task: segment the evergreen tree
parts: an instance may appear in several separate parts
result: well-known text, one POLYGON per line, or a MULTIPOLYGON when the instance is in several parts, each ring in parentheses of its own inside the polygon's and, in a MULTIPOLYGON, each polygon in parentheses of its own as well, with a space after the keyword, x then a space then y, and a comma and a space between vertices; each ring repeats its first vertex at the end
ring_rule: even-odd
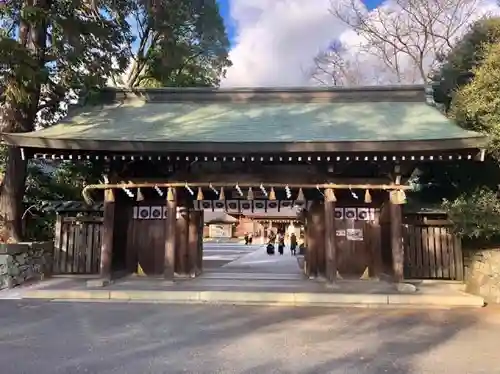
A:
MULTIPOLYGON (((132 37, 126 17, 131 5, 125 0, 104 0, 93 2, 77 0, 9 0, 0 5, 0 49, 1 131, 18 133, 33 131, 38 123, 51 124, 64 110, 65 104, 73 97, 105 83, 107 77, 124 70, 129 58, 129 49, 125 47, 131 43, 132 37)), ((8 147, 5 168, 0 193, 0 209, 3 228, 11 240, 22 240, 21 218, 23 211, 22 200, 25 188, 26 163, 22 158, 20 148, 8 147)))

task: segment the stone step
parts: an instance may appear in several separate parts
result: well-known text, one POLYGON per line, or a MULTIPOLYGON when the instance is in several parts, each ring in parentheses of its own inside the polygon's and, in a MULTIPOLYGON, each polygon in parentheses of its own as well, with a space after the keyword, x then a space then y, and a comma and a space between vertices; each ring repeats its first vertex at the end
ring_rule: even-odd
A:
POLYGON ((33 299, 99 301, 112 300, 110 301, 125 302, 135 301, 142 302, 191 303, 206 303, 242 305, 266 305, 323 306, 337 307, 341 306, 402 307, 430 308, 439 307, 445 308, 458 307, 472 307, 479 308, 484 306, 484 300, 480 297, 462 293, 434 295, 430 294, 373 294, 359 293, 355 294, 315 292, 255 292, 233 291, 136 291, 118 290, 114 291, 98 290, 26 290, 19 295, 24 299, 33 299))
POLYGON ((274 273, 256 273, 248 272, 250 273, 230 272, 205 272, 199 279, 210 279, 233 280, 305 280, 301 273, 292 273, 286 274, 274 273))
POLYGON ((185 286, 192 287, 207 289, 214 287, 232 289, 236 288, 245 289, 250 289, 254 288, 259 289, 267 289, 292 288, 300 289, 301 288, 309 288, 317 285, 311 283, 307 284, 305 280, 301 279, 289 280, 251 280, 233 279, 230 281, 227 279, 206 279, 200 278, 193 280, 185 286))

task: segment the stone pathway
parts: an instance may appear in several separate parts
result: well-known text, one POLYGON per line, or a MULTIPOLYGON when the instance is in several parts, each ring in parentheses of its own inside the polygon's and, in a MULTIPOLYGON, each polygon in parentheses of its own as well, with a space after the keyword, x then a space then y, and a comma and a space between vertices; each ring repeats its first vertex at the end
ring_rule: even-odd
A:
POLYGON ((258 249, 251 253, 241 257, 223 266, 225 270, 229 269, 235 272, 240 271, 260 273, 283 274, 295 274, 300 275, 301 273, 297 261, 297 257, 291 255, 289 249, 285 249, 284 255, 279 255, 276 249, 276 255, 270 255, 267 254, 265 245, 261 245, 258 249))

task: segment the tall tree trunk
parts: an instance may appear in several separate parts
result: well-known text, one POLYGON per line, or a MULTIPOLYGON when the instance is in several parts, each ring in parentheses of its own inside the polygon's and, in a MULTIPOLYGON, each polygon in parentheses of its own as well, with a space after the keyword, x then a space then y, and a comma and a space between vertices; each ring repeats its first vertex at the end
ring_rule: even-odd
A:
MULTIPOLYGON (((20 148, 8 147, 5 172, 0 190, 0 216, 4 229, 4 235, 9 240, 21 241, 23 237, 22 223, 23 207, 23 200, 26 178, 26 162, 22 160, 20 148)), ((19 85, 26 96, 21 101, 11 98, 7 99, 4 105, 3 131, 15 133, 33 131, 40 97, 40 93, 43 82, 38 78, 28 83, 27 87, 22 84, 27 82, 18 82, 14 80, 8 84, 19 85)), ((19 43, 33 53, 36 59, 39 70, 44 68, 46 62, 45 58, 47 47, 47 34, 48 22, 44 13, 41 19, 31 20, 22 18, 19 27, 19 43)), ((28 9, 32 7, 49 12, 53 0, 24 0, 23 9, 28 9)))
POLYGON ((0 191, 0 210, 4 227, 4 233, 7 237, 5 239, 20 241, 23 239, 22 221, 23 209, 23 197, 25 188, 26 172, 26 162, 22 159, 20 149, 15 147, 8 147, 8 151, 6 161, 5 172, 0 191))

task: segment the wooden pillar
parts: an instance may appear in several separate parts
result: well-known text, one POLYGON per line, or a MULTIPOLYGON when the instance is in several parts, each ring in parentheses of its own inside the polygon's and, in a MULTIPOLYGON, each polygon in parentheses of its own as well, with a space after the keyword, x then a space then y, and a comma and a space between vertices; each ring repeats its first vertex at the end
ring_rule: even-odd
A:
POLYGON ((306 274, 310 277, 315 277, 324 272, 325 268, 324 243, 324 221, 323 206, 318 201, 314 201, 309 211, 306 226, 307 247, 306 251, 306 274))
POLYGON ((314 272, 316 268, 315 263, 315 258, 314 254, 309 247, 310 239, 311 234, 312 236, 312 226, 311 211, 310 209, 306 212, 305 217, 304 244, 306 249, 305 250, 304 258, 305 262, 305 272, 306 276, 311 277, 315 276, 314 272))
POLYGON ((165 236, 165 244, 164 267, 163 273, 165 279, 173 280, 174 276, 175 257, 176 237, 176 224, 177 210, 176 193, 175 189, 169 188, 168 191, 166 201, 165 236))
POLYGON ((325 240, 325 211, 323 201, 318 201, 317 205, 313 211, 312 219, 314 223, 314 241, 315 251, 317 258, 317 273, 322 276, 326 276, 326 263, 325 240))
POLYGON ((190 210, 189 213, 188 241, 188 259, 187 263, 188 265, 187 272, 192 278, 200 273, 197 268, 198 266, 198 257, 200 254, 199 248, 200 242, 199 236, 203 234, 201 231, 202 227, 199 222, 201 214, 200 211, 194 210, 190 210))
POLYGON ((404 252, 403 244, 402 227, 402 209, 400 204, 396 204, 391 200, 389 205, 390 211, 390 227, 391 241, 392 255, 393 265, 394 281, 399 282, 403 280, 404 252))
POLYGON ((325 278, 330 282, 335 282, 337 275, 337 265, 336 242, 335 212, 335 201, 334 194, 332 189, 327 189, 325 192, 324 213, 325 233, 325 244, 326 266, 325 278))
POLYGON ((179 213, 178 218, 176 224, 176 262, 174 268, 175 272, 180 275, 185 275, 189 274, 188 272, 189 242, 189 210, 183 206, 178 209, 179 213))
POLYGON ((104 195, 103 228, 102 240, 101 243, 100 266, 100 275, 102 278, 111 279, 113 249, 116 205, 114 191, 111 189, 106 189, 104 195))
POLYGON ((370 231, 371 260, 370 273, 370 277, 374 278, 378 278, 383 272, 382 248, 381 235, 381 230, 380 215, 376 214, 374 221, 368 224, 370 231))
POLYGON ((205 211, 202 210, 198 211, 199 215, 198 224, 199 224, 198 228, 199 232, 198 239, 198 254, 197 258, 196 267, 197 274, 201 274, 203 270, 203 246, 204 232, 203 234, 204 228, 204 212, 205 211))

